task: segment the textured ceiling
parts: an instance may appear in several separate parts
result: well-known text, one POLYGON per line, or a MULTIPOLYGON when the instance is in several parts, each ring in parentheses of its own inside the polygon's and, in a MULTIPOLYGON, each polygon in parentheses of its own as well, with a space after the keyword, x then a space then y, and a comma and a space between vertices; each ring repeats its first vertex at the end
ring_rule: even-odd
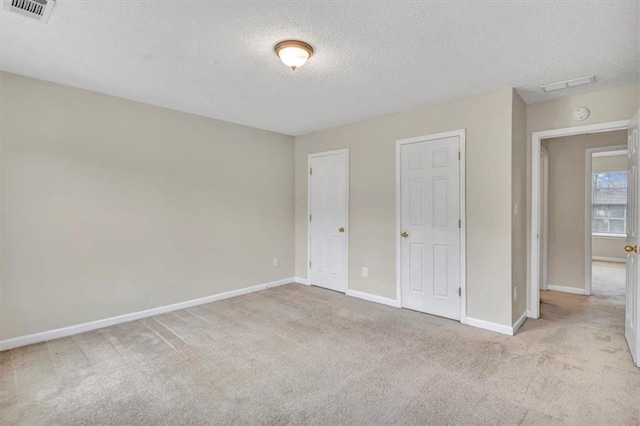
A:
POLYGON ((47 25, 3 11, 0 18, 0 66, 2 70, 183 111, 283 133, 296 135, 421 106, 513 86, 528 103, 639 82, 638 1, 568 2, 533 1, 361 2, 211 1, 71 1, 59 0, 47 25), (313 44, 316 53, 305 66, 292 73, 272 52, 274 44, 286 38, 298 38, 313 44), (543 95, 539 85, 596 74, 597 84, 543 95))

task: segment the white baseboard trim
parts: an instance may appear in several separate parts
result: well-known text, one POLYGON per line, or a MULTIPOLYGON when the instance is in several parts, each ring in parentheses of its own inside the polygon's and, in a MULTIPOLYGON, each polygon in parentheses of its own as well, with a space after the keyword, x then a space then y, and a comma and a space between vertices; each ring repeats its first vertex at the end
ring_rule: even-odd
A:
POLYGON ((514 330, 512 326, 507 326, 483 320, 467 317, 466 320, 466 325, 467 325, 507 335, 512 336, 514 335, 514 330))
POLYGON ((368 293, 348 289, 345 295, 357 298, 372 302, 378 303, 390 306, 399 308, 401 307, 400 302, 395 299, 380 296, 368 293))
POLYGON ((548 284, 547 286, 547 290, 557 291, 562 292, 581 295, 586 295, 586 292, 584 288, 578 288, 563 286, 548 284))
POLYGON ((528 313, 526 310, 517 321, 513 324, 512 329, 512 334, 515 335, 518 331, 519 329, 524 323, 528 317, 528 313))
POLYGON ((295 283, 306 285, 310 285, 307 278, 297 277, 295 277, 294 280, 295 283))
POLYGON ((292 277, 240 289, 164 306, 89 322, 18 337, 8 339, 0 341, 0 351, 11 349, 27 345, 46 341, 77 334, 118 324, 132 321, 152 316, 222 300, 291 283, 296 279, 292 277))
POLYGON ((610 257, 596 256, 592 256, 592 260, 595 261, 613 262, 620 263, 626 263, 626 258, 616 258, 610 257))

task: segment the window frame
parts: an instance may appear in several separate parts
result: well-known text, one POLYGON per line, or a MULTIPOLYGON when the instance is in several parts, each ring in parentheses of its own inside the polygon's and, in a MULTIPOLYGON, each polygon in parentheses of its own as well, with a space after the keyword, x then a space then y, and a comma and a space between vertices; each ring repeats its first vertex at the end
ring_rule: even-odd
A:
POLYGON ((628 212, 628 204, 626 199, 624 203, 616 202, 609 203, 595 202, 595 191, 598 189, 621 189, 623 188, 611 187, 600 187, 597 185, 598 179, 596 179, 596 175, 614 174, 624 174, 626 182, 625 191, 628 189, 628 173, 625 169, 621 171, 595 172, 591 171, 591 225, 591 236, 597 238, 626 239, 628 212), (596 205, 607 206, 624 206, 624 218, 613 218, 609 217, 603 218, 598 218, 594 213, 594 209, 596 205), (597 220, 607 220, 607 229, 611 228, 609 220, 619 221, 623 221, 623 224, 625 233, 601 232, 594 232, 595 226, 597 220))

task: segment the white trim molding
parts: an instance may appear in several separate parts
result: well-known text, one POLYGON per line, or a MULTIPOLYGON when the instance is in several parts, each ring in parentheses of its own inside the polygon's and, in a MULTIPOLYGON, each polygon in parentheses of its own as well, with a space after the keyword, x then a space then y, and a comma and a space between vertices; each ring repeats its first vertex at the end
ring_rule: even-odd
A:
POLYGON ((561 292, 574 294, 581 295, 587 295, 587 291, 583 288, 579 288, 564 286, 549 284, 547 287, 548 290, 561 292))
POLYGON ((368 293, 348 289, 345 295, 368 301, 390 306, 400 308, 400 303, 397 299, 393 299, 368 293))
POLYGON ((460 322, 466 325, 468 318, 466 315, 467 309, 466 256, 466 129, 460 129, 441 133, 415 137, 406 139, 396 140, 396 184, 395 186, 396 194, 396 300, 400 307, 402 303, 401 288, 401 246, 402 242, 401 233, 401 165, 400 160, 401 148, 403 145, 453 137, 459 137, 460 163, 460 191, 459 195, 460 199, 460 228, 459 232, 460 238, 460 292, 461 296, 460 307, 460 322))
POLYGON ((609 262, 620 263, 626 263, 626 259, 624 258, 618 258, 599 256, 592 256, 592 260, 595 261, 609 262))
POLYGON ((279 280, 239 289, 191 300, 149 309, 145 310, 70 326, 23 336, 8 339, 0 341, 0 351, 7 350, 23 346, 42 342, 107 327, 148 317, 205 304, 275 287, 295 282, 294 277, 279 280))
POLYGON ((528 317, 528 313, 526 310, 517 321, 513 324, 512 329, 512 335, 515 335, 524 323, 528 317))
POLYGON ((592 233, 591 237, 595 239, 606 239, 619 240, 626 241, 626 234, 614 234, 596 233, 592 233))
POLYGON ((512 326, 508 326, 487 321, 468 317, 466 319, 466 325, 467 325, 482 329, 495 332, 506 335, 514 336, 520 328, 524 323, 528 317, 529 312, 525 311, 520 317, 512 326))
POLYGON ((541 183, 544 185, 541 189, 541 202, 540 223, 540 238, 542 243, 540 251, 541 271, 540 284, 541 282, 541 289, 546 289, 548 282, 549 270, 548 272, 549 246, 549 186, 550 158, 548 150, 541 146, 541 183))
POLYGON ((529 304, 528 308, 531 318, 539 318, 540 306, 540 284, 539 280, 540 262, 539 235, 540 213, 540 157, 541 143, 543 139, 609 131, 627 129, 631 120, 617 121, 549 130, 533 132, 532 136, 530 165, 531 169, 530 196, 529 210, 530 216, 528 237, 529 241, 529 255, 528 294, 529 304))
POLYGON ((478 328, 503 334, 513 336, 513 327, 473 318, 470 317, 466 317, 466 325, 472 326, 478 328))
POLYGON ((307 278, 297 277, 295 277, 294 280, 295 283, 300 284, 306 285, 310 285, 310 284, 307 278))
POLYGON ((627 154, 627 150, 625 145, 625 149, 623 149, 615 151, 608 151, 595 153, 594 152, 593 157, 600 157, 621 156, 626 156, 627 154))

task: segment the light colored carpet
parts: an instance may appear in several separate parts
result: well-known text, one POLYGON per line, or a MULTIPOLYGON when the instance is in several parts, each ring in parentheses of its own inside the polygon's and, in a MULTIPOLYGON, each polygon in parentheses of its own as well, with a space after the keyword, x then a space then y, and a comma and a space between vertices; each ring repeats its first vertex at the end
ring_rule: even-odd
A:
POLYGON ((626 263, 592 261, 592 295, 607 297, 612 303, 625 303, 626 293, 626 263))
POLYGON ((639 424, 640 371, 633 366, 623 336, 623 306, 609 303, 606 299, 542 291, 542 319, 527 321, 517 336, 511 337, 469 327, 450 320, 367 302, 322 289, 292 284, 211 304, 0 353, 0 424, 349 424, 639 424))

